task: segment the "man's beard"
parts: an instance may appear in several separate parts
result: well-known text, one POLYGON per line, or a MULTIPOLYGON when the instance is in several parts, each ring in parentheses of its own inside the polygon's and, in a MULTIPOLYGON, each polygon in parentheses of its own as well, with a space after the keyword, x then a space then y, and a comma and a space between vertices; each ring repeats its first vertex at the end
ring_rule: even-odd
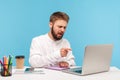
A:
POLYGON ((59 40, 62 39, 63 35, 61 37, 57 37, 57 34, 55 34, 55 31, 54 31, 52 26, 51 33, 52 35, 55 40, 59 40))

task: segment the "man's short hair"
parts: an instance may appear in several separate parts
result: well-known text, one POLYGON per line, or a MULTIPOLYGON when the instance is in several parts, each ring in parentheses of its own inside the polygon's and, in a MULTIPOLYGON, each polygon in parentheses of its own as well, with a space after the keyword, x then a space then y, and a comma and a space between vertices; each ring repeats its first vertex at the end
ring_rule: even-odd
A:
POLYGON ((57 11, 59 12, 54 12, 50 17, 50 22, 54 23, 56 20, 65 20, 68 24, 69 18, 69 17, 66 13, 62 12, 57 11))

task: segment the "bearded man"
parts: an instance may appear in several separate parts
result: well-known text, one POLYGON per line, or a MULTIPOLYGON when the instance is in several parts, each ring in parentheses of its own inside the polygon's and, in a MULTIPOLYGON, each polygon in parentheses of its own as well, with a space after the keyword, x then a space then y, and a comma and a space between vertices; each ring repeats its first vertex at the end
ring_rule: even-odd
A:
POLYGON ((63 36, 66 30, 69 19, 69 17, 66 13, 62 12, 54 12, 50 17, 49 25, 50 27, 50 31, 47 33, 43 35, 38 36, 32 39, 32 41, 30 49, 30 53, 29 62, 32 67, 41 67, 52 66, 56 66, 64 68, 67 68, 75 65, 74 56, 73 56, 69 41, 68 40, 63 38, 63 36))

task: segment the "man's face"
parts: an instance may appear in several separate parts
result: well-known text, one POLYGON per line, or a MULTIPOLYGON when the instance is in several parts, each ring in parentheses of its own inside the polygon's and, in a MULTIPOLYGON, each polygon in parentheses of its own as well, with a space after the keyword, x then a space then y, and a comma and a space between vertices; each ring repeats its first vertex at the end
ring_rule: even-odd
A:
POLYGON ((63 20, 58 20, 53 23, 50 23, 51 29, 51 33, 53 37, 55 40, 59 40, 62 39, 63 36, 67 26, 67 22, 63 20))

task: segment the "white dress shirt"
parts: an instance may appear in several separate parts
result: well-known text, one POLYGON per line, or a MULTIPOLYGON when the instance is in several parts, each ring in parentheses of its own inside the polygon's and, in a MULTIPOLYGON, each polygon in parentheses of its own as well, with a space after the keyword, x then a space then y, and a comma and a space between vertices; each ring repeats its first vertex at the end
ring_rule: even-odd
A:
POLYGON ((66 39, 62 39, 57 41, 52 40, 48 35, 49 34, 44 34, 46 35, 43 35, 33 38, 30 49, 30 53, 29 62, 32 67, 42 67, 49 66, 53 66, 58 64, 58 62, 63 61, 65 61, 69 63, 69 66, 71 66, 75 65, 73 53, 72 55, 72 51, 69 51, 66 57, 61 57, 60 50, 62 48, 70 48, 70 44, 69 43, 66 39))

